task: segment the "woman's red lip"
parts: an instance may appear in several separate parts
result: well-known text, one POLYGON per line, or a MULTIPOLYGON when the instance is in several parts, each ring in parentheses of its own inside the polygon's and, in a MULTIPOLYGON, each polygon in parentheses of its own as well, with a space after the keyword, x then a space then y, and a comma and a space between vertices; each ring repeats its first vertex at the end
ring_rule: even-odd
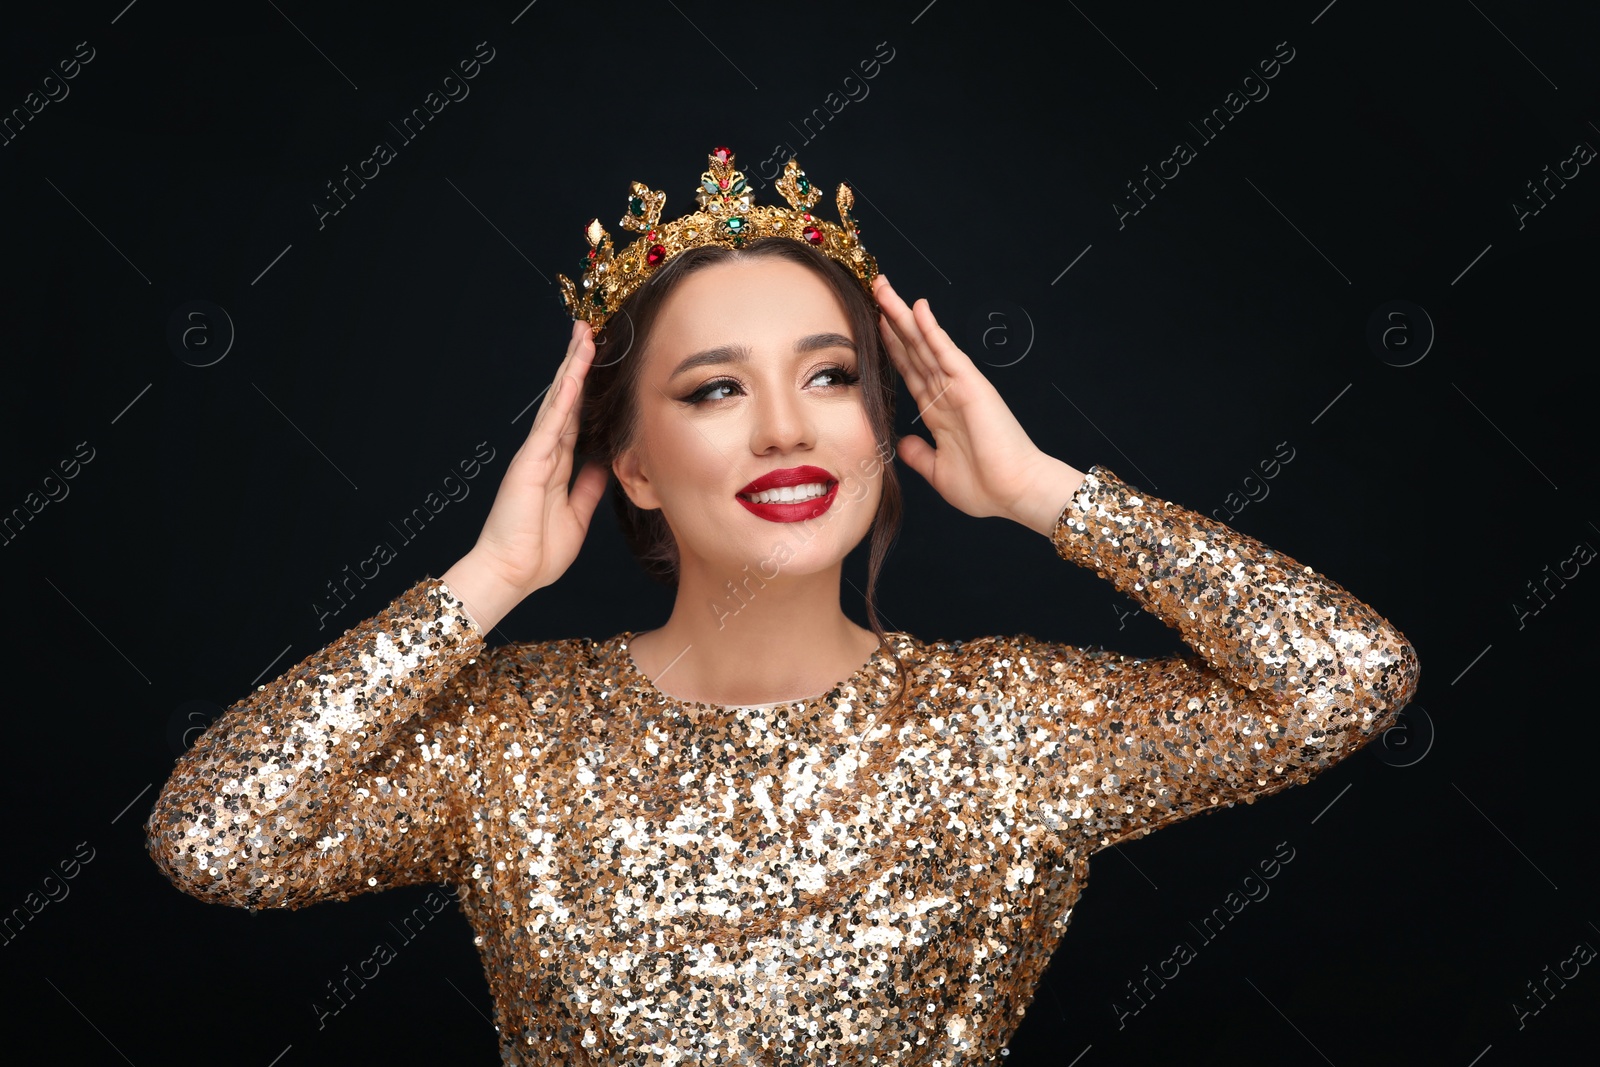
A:
POLYGON ((805 501, 758 504, 748 500, 741 495, 736 497, 739 503, 752 513, 768 521, 783 522, 795 522, 815 518, 829 510, 836 499, 838 482, 831 482, 823 495, 805 501))
POLYGON ((806 465, 769 472, 738 490, 738 494, 752 494, 773 488, 814 483, 821 483, 830 487, 838 481, 829 472, 816 466, 806 465))

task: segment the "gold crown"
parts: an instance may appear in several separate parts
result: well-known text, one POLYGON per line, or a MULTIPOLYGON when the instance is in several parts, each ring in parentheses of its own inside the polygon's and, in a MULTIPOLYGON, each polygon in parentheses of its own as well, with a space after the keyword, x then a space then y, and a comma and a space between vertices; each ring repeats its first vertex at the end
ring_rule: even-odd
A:
POLYGON ((610 236, 596 217, 587 224, 586 233, 590 248, 581 273, 581 288, 563 274, 557 275, 564 304, 571 317, 585 319, 597 333, 625 299, 677 253, 693 247, 720 244, 737 248, 758 238, 779 236, 807 243, 852 271, 871 297, 871 281, 878 272, 875 260, 859 243, 859 224, 850 216, 854 195, 845 182, 837 187, 836 202, 842 226, 814 217, 810 210, 822 196, 791 156, 775 186, 791 207, 753 206, 752 193, 744 174, 734 167, 734 152, 720 146, 708 155, 708 169, 702 173, 696 195, 701 209, 664 225, 659 221, 666 194, 633 181, 628 206, 618 225, 645 235, 616 255, 610 236))

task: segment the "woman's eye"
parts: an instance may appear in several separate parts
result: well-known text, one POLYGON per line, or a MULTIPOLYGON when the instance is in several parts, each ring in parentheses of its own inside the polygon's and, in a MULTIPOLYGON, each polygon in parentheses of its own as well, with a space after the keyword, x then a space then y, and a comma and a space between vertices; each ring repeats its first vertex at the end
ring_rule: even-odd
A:
POLYGON ((834 379, 834 384, 844 386, 854 384, 860 379, 846 368, 838 366, 821 369, 811 380, 815 381, 817 377, 828 376, 834 379))
MULTIPOLYGON (((736 380, 724 378, 715 380, 704 385, 694 392, 683 398, 684 402, 692 405, 714 400, 720 400, 728 398, 718 393, 723 390, 732 390, 742 392, 742 387, 736 380)), ((831 366, 818 371, 810 380, 814 382, 823 377, 833 379, 828 384, 833 387, 843 387, 856 384, 860 378, 842 366, 831 366)))
POLYGON ((686 402, 693 404, 709 399, 723 399, 713 396, 718 390, 739 388, 738 383, 730 379, 721 379, 706 384, 685 398, 686 402))

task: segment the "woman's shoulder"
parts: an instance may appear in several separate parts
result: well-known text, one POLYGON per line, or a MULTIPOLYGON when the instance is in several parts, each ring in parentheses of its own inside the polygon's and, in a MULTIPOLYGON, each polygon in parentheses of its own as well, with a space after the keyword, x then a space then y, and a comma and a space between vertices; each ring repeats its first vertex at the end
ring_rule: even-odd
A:
POLYGON ((1098 648, 1086 648, 1063 642, 1043 639, 1026 632, 953 638, 920 639, 906 635, 903 645, 898 646, 901 660, 920 669, 939 671, 948 677, 959 676, 967 678, 987 677, 1001 682, 1032 678, 1040 673, 1053 674, 1069 668, 1083 668, 1107 652, 1098 648))
POLYGON ((905 638, 907 649, 931 658, 985 658, 997 655, 1038 654, 1047 649, 1059 654, 1078 654, 1081 650, 1072 645, 1039 638, 1030 633, 1020 632, 1011 634, 998 634, 953 638, 918 638, 903 634, 898 636, 905 638))
POLYGON ((576 708, 593 705, 608 688, 605 680, 611 676, 619 636, 605 639, 570 637, 508 642, 484 650, 471 670, 459 673, 454 680, 456 702, 472 709, 471 716, 485 731, 515 729, 525 742, 566 732, 576 708))
POLYGON ((509 642, 494 647, 484 653, 489 671, 500 681, 525 683, 543 681, 565 684, 574 676, 605 669, 613 661, 626 635, 618 634, 608 638, 568 637, 509 642))

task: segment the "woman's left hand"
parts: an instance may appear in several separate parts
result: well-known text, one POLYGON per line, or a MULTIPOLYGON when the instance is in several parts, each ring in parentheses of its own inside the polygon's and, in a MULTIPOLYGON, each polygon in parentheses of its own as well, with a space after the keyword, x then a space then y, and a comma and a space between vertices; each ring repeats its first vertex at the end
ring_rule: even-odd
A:
POLYGON ((881 274, 874 278, 873 291, 883 312, 878 323, 889 352, 935 442, 931 445, 915 433, 899 438, 899 456, 918 473, 949 503, 973 517, 1003 516, 1039 529, 1043 510, 1028 505, 1043 496, 1046 511, 1053 500, 1057 514, 1083 476, 1063 462, 1045 454, 1031 440, 994 387, 937 323, 925 298, 908 307, 881 274))

